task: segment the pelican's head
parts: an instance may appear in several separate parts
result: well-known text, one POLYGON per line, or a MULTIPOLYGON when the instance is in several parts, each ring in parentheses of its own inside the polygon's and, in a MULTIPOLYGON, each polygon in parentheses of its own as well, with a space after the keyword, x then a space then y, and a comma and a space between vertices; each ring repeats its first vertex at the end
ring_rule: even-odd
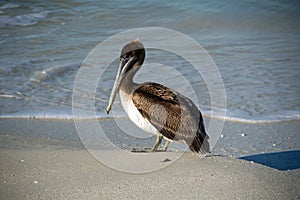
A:
POLYGON ((120 63, 116 78, 114 84, 110 97, 108 105, 106 109, 106 111, 107 115, 110 111, 115 98, 121 84, 126 75, 130 75, 130 78, 133 78, 134 75, 138 70, 143 63, 145 58, 145 50, 143 44, 137 39, 129 43, 124 46, 121 52, 120 59, 120 63))

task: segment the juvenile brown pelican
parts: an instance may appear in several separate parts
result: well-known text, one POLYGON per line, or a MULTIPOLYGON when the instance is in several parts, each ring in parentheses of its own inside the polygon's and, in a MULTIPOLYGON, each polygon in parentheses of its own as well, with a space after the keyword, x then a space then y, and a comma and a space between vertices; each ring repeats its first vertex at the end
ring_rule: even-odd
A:
POLYGON ((163 137, 166 141, 166 142, 162 150, 166 151, 171 140, 172 141, 184 141, 189 147, 191 151, 205 153, 211 152, 208 141, 209 138, 205 131, 203 120, 201 113, 194 103, 188 98, 175 91, 157 83, 148 83, 138 84, 133 82, 133 78, 143 63, 145 58, 145 50, 143 44, 138 40, 134 40, 130 43, 125 45, 121 51, 120 64, 112 91, 106 111, 108 115, 118 91, 120 96, 122 106, 132 121, 140 128, 150 133, 158 135, 156 141, 151 151, 157 151, 163 137))

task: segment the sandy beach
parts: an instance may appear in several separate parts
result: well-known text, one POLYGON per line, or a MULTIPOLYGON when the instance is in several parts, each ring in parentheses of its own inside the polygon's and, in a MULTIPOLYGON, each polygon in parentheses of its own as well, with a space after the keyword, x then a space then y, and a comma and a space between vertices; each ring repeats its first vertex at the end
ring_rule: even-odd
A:
MULTIPOLYGON (((226 123, 224 129, 224 135, 219 141, 213 150, 211 156, 203 157, 188 152, 184 153, 171 151, 164 154, 164 160, 157 160, 156 155, 160 157, 161 153, 151 153, 144 162, 148 165, 172 161, 173 156, 178 154, 180 158, 168 166, 154 172, 137 174, 121 172, 106 166, 96 159, 83 147, 77 134, 72 120, 0 119, 1 131, 0 139, 1 179, 0 199, 145 199, 267 199, 300 199, 299 145, 299 137, 297 133, 299 122, 289 122, 280 124, 260 125, 250 125, 234 123, 226 123), (256 134, 250 133, 254 126, 266 134, 256 131, 261 134, 259 143, 255 143, 256 134), (242 138, 238 133, 233 133, 234 129, 239 130, 245 134, 242 138), (281 129, 285 129, 284 137, 280 136, 280 132, 273 132, 281 129), (236 155, 245 155, 244 159, 238 159, 236 155), (285 137, 290 137, 289 141, 285 141, 285 137), (273 134, 273 140, 268 137, 273 134), (275 141, 278 146, 272 146, 275 141), (244 145, 244 150, 240 145, 244 145), (249 145, 245 145, 248 141, 249 145)), ((108 156, 114 157, 114 152, 106 151, 108 156)), ((107 125, 112 124, 108 120, 107 125)))
POLYGON ((81 150, 71 150, 63 149, 59 150, 1 150, 1 199, 146 199, 249 199, 299 199, 300 179, 288 173, 265 167, 264 166, 233 158, 214 156, 201 159, 191 153, 187 153, 171 166, 155 172, 142 174, 132 174, 119 172, 104 166, 92 157, 87 151, 81 150))

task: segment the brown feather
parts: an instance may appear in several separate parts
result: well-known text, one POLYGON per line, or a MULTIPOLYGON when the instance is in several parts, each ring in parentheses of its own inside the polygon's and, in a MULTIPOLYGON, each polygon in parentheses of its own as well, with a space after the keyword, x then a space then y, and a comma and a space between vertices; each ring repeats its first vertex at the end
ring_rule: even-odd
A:
POLYGON ((209 149, 208 136, 205 131, 202 115, 194 103, 188 98, 175 91, 156 83, 144 83, 133 92, 132 96, 133 102, 141 114, 155 127, 156 127, 163 136, 171 140, 184 140, 190 147, 191 151, 196 152, 206 153, 210 151, 209 149))

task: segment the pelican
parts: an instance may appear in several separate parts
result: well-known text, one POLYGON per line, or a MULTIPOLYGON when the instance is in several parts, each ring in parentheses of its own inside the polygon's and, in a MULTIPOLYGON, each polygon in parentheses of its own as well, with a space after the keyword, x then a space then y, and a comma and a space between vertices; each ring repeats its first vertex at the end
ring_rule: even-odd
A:
POLYGON ((134 82, 133 79, 135 75, 142 65, 145 58, 145 49, 140 40, 137 39, 125 45, 121 51, 119 67, 106 110, 106 113, 109 114, 118 91, 121 100, 121 104, 131 120, 140 128, 157 136, 156 141, 153 147, 150 151, 153 152, 157 151, 164 137, 166 141, 161 151, 166 151, 171 141, 184 141, 189 147, 192 152, 201 153, 205 154, 210 152, 210 146, 208 141, 209 137, 206 133, 201 112, 199 110, 195 104, 188 98, 177 92, 158 83, 149 82, 140 84, 134 82))

